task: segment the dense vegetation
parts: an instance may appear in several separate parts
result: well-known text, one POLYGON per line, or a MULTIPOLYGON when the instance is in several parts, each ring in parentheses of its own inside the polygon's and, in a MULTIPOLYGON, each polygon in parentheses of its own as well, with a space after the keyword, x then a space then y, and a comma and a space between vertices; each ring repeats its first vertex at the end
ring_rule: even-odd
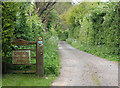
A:
MULTIPOLYGON (((68 30, 66 30, 64 31, 68 31, 68 38, 66 41, 70 44, 71 44, 75 47, 82 50, 93 54, 101 57, 106 58, 110 60, 114 60, 117 61, 119 60, 120 48, 120 40, 119 42, 120 34, 120 29, 118 23, 119 25, 119 11, 120 7, 118 2, 108 2, 104 3, 100 2, 94 2, 96 3, 89 2, 91 3, 81 3, 78 5, 74 6, 68 11, 61 15, 61 18, 65 20, 67 25, 69 26, 68 30)), ((66 35, 66 32, 64 32, 64 35, 66 35)), ((63 40, 65 40, 64 38, 63 40)))
MULTIPOLYGON (((51 9, 53 10, 49 11, 49 16, 47 11, 44 12, 39 16, 36 11, 36 8, 39 8, 39 5, 29 3, 30 2, 3 2, 2 5, 2 27, 3 25, 2 32, 2 56, 3 64, 6 63, 6 64, 11 63, 12 63, 11 59, 8 59, 9 56, 12 56, 12 50, 17 49, 34 49, 35 47, 34 45, 26 46, 21 46, 13 45, 11 42, 16 39, 23 39, 29 41, 36 41, 37 37, 39 36, 43 36, 44 38, 44 71, 46 75, 48 74, 52 74, 57 75, 59 74, 60 62, 58 52, 58 45, 57 47, 58 41, 57 34, 53 29, 55 24, 54 23, 56 22, 53 22, 57 17, 55 10, 51 9), (43 19, 43 17, 46 22, 45 18, 46 12, 49 17, 49 19, 47 19, 47 23, 45 24, 44 25, 43 19)), ((8 65, 7 66, 7 70, 11 69, 20 70, 30 70, 30 67, 28 66, 16 66, 12 67, 8 65)), ((31 52, 31 56, 35 56, 35 52, 31 52)), ((35 60, 32 59, 31 63, 35 63, 35 60)), ((47 3, 45 3, 43 4, 46 5, 47 3)), ((42 3, 37 2, 40 4, 42 3)), ((49 4, 51 4, 52 3, 48 3, 49 4)), ((4 69, 4 64, 3 67, 4 69)), ((36 68, 35 66, 34 69, 36 68)))

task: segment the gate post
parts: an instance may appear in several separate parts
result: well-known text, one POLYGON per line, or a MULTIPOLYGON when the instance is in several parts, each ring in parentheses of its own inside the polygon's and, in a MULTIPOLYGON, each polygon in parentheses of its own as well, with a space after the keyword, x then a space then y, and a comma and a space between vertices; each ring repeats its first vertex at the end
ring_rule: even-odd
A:
POLYGON ((44 75, 44 71, 43 60, 43 37, 39 37, 37 38, 36 49, 36 69, 37 73, 39 76, 43 76, 44 75))

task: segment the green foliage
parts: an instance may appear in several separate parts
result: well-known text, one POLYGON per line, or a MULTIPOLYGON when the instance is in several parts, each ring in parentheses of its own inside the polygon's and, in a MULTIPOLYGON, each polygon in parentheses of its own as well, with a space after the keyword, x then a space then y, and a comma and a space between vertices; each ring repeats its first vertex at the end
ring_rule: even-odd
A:
POLYGON ((20 47, 21 46, 17 46, 15 47, 10 43, 15 39, 24 39, 30 41, 35 41, 37 37, 38 36, 42 35, 44 31, 44 26, 41 21, 39 17, 35 14, 34 8, 34 4, 32 7, 30 3, 26 2, 3 2, 2 5, 2 26, 3 24, 2 33, 2 53, 3 61, 9 62, 6 59, 7 57, 11 55, 11 53, 12 49, 20 47))
POLYGON ((73 38, 70 38, 66 39, 66 42, 70 44, 73 44, 71 43, 75 40, 73 38))
MULTIPOLYGON (((119 24, 118 26, 119 18, 118 9, 119 7, 118 2, 108 2, 104 3, 81 3, 78 5, 74 7, 69 11, 68 10, 67 15, 64 15, 64 18, 70 27, 68 34, 69 35, 69 39, 67 39, 67 42, 72 44, 71 39, 73 40, 75 39, 79 40, 80 43, 78 44, 81 44, 85 46, 94 47, 94 48, 90 50, 88 47, 87 50, 88 48, 87 52, 91 51, 91 50, 96 49, 95 51, 96 51, 100 52, 97 54, 103 53, 102 56, 107 54, 108 55, 118 55, 120 54, 119 49, 120 51, 120 43, 119 39, 120 37, 119 24), (98 47, 103 47, 105 48, 100 48, 98 49, 98 47), (97 48, 95 48, 96 46, 97 48)), ((93 53, 96 54, 95 52, 93 53)))
POLYGON ((44 68, 45 74, 52 74, 59 75, 60 63, 59 55, 58 50, 58 38, 55 36, 53 36, 51 37, 44 42, 44 68))
POLYGON ((107 59, 111 61, 119 61, 119 57, 120 59, 119 55, 111 54, 111 52, 114 52, 115 47, 110 47, 103 45, 102 46, 100 45, 93 46, 87 45, 82 44, 79 40, 71 39, 73 38, 69 38, 65 41, 68 41, 66 42, 72 45, 72 46, 83 51, 87 52, 100 57, 103 58, 107 59))
POLYGON ((44 31, 43 28, 44 30, 44 26, 41 21, 41 20, 35 13, 33 7, 35 7, 30 5, 32 4, 28 3, 23 2, 25 3, 23 3, 22 1, 22 5, 20 7, 20 14, 18 11, 17 15, 18 14, 16 22, 16 29, 14 31, 15 38, 29 40, 27 41, 32 41, 36 40, 37 36, 38 36, 43 33, 40 33, 44 31))
POLYGON ((68 30, 62 31, 64 30, 59 30, 58 33, 59 40, 64 41, 68 38, 68 30))
POLYGON ((71 2, 60 2, 55 4, 55 9, 59 15, 62 14, 68 10, 73 6, 71 2))
POLYGON ((11 46, 11 40, 12 42, 14 35, 13 34, 15 27, 15 23, 17 10, 18 12, 19 10, 18 6, 19 8, 19 4, 15 2, 6 2, 8 3, 4 2, 2 4, 2 53, 3 61, 5 61, 7 56, 9 55, 9 51, 11 51, 12 47, 11 49, 12 44, 11 46), (14 8, 15 7, 17 8, 14 8))
POLYGON ((49 20, 48 18, 47 26, 48 30, 52 29, 53 27, 54 29, 57 23, 58 18, 59 19, 57 12, 54 10, 52 10, 49 15, 49 20))
MULTIPOLYGON (((50 14, 50 19, 47 26, 48 26, 49 31, 45 31, 44 29, 44 25, 41 20, 35 12, 34 5, 35 4, 31 5, 31 3, 27 2, 3 2, 3 4, 2 9, 3 7, 2 16, 3 21, 2 38, 2 45, 3 43, 2 53, 3 61, 5 61, 7 63, 12 63, 11 59, 7 59, 7 57, 12 56, 12 50, 17 49, 35 49, 35 45, 21 46, 11 44, 12 41, 16 39, 23 39, 29 41, 36 41, 37 37, 39 36, 43 36, 44 42, 44 71, 46 75, 51 74, 53 74, 58 75, 59 73, 60 66, 60 62, 58 52, 58 48, 57 43, 58 45, 58 39, 56 36, 58 35, 54 29, 55 25, 55 19, 57 19, 57 15, 55 11, 53 10, 50 14)), ((18 70, 31 70, 30 66, 7 66, 7 69, 18 70)), ((35 52, 31 52, 31 56, 36 56, 36 54, 35 52)), ((35 59, 31 59, 32 64, 33 63, 36 63, 36 61, 35 59)), ((33 66, 33 69, 36 69, 36 66, 33 66)))

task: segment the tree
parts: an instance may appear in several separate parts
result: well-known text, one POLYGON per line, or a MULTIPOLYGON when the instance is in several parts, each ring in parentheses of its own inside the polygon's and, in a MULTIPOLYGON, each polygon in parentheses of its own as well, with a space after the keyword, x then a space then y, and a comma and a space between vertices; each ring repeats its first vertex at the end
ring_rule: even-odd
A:
POLYGON ((47 17, 52 10, 54 9, 54 4, 55 6, 56 2, 35 2, 36 8, 35 7, 36 11, 36 12, 41 19, 44 24, 45 20, 47 23, 47 17))

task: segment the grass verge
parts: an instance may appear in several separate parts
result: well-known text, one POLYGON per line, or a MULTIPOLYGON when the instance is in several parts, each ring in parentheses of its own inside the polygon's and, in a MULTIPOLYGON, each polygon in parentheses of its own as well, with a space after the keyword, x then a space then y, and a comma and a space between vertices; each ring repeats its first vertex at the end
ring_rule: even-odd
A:
POLYGON ((50 75, 42 77, 38 77, 37 75, 33 74, 7 74, 3 77, 2 82, 2 86, 48 86, 48 88, 49 88, 49 87, 54 80, 55 80, 56 76, 54 75, 50 75))
POLYGON ((2 87, 2 78, 0 78, 0 88, 2 87))
POLYGON ((80 43, 82 42, 78 41, 77 41, 73 39, 71 40, 72 39, 67 39, 66 42, 70 44, 74 47, 85 52, 89 53, 102 58, 112 61, 114 61, 118 62, 120 58, 120 56, 116 54, 112 54, 111 52, 113 52, 112 49, 113 51, 112 47, 102 46, 99 45, 95 46, 84 45, 80 43), (73 40, 74 40, 74 41, 73 42, 73 40))

